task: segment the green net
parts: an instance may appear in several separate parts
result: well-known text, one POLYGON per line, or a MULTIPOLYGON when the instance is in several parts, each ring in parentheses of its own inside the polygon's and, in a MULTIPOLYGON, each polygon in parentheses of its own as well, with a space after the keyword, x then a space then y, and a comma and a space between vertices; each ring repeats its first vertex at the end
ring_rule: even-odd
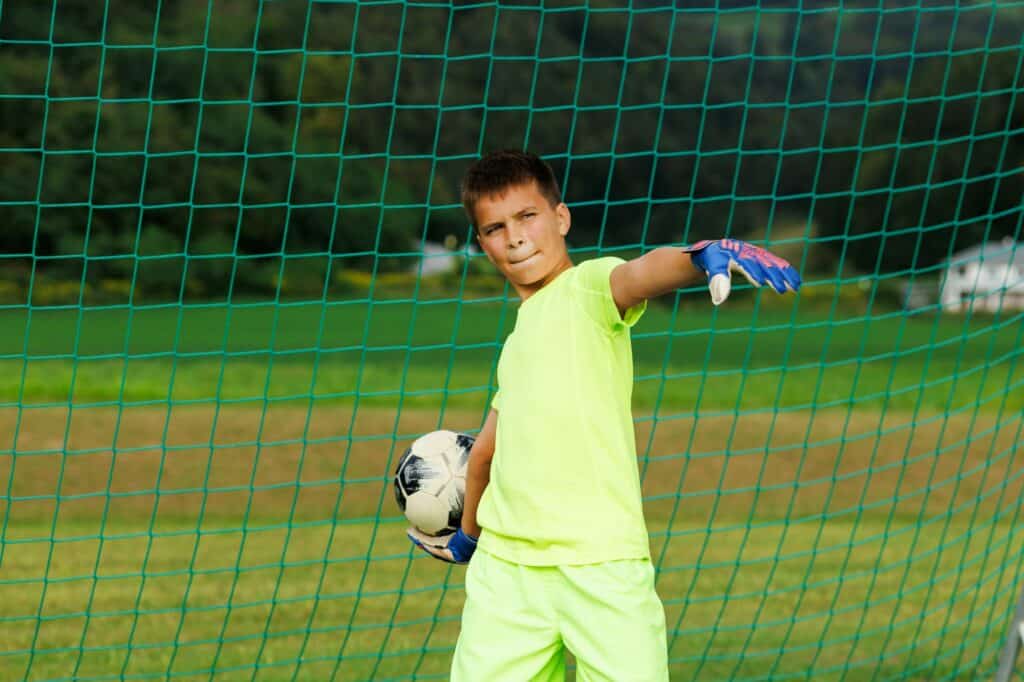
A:
POLYGON ((460 173, 483 151, 528 147, 553 163, 573 212, 572 251, 577 260, 729 235, 761 242, 799 266, 807 283, 799 296, 775 297, 741 287, 717 310, 699 288, 653 302, 634 334, 636 430, 652 550, 667 616, 672 679, 949 679, 987 676, 994 670, 1021 586, 1022 294, 1021 197, 1024 192, 1024 2, 655 0, 631 2, 300 2, 296 0, 0 0, 0 679, 443 679, 457 635, 464 574, 412 552, 389 488, 394 462, 412 438, 439 427, 476 431, 495 388, 495 359, 515 319, 516 300, 474 246, 456 194, 460 173))

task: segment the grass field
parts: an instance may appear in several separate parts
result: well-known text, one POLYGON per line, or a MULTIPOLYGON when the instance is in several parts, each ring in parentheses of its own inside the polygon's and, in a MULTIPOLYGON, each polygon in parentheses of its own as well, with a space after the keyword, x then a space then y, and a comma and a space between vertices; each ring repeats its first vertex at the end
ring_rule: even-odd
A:
MULTIPOLYGON (((272 304, 180 306, 141 308, 0 310, 0 403, 195 402, 330 401, 361 404, 476 407, 486 402, 500 345, 514 323, 514 305, 487 299, 413 301, 408 299, 272 304)), ((900 312, 882 312, 876 315, 800 312, 795 308, 754 310, 744 304, 716 310, 704 305, 679 309, 653 306, 634 332, 635 406, 682 411, 831 408, 954 409, 965 407, 990 412, 1024 407, 1024 380, 1017 362, 1024 328, 1021 315, 965 318, 935 314, 907 316, 900 312)))
MULTIPOLYGON (((351 680, 444 677, 457 631, 463 571, 411 556, 399 525, 299 523, 292 526, 207 522, 196 524, 145 526, 110 524, 99 538, 89 523, 62 524, 59 542, 51 547, 48 526, 19 526, 5 562, 3 679, 21 679, 31 662, 31 679, 66 679, 162 677, 166 671, 185 678, 246 679, 332 679, 351 680), (48 582, 43 585, 38 569, 49 562, 48 582)), ((904 541, 914 533, 873 521, 800 524, 757 529, 742 546, 743 570, 736 569, 738 533, 686 522, 676 528, 681 533, 720 535, 701 557, 699 577, 682 540, 669 556, 681 564, 661 573, 659 584, 670 626, 673 679, 806 679, 810 669, 815 679, 890 679, 916 667, 909 679, 933 680, 957 670, 969 679, 991 664, 1005 633, 1006 619, 978 617, 1013 600, 1010 590, 1022 547, 1008 523, 974 526, 950 523, 942 545, 925 531, 914 546, 904 541)))
MULTIPOLYGON (((397 301, 138 309, 0 311, 0 601, 0 679, 330 679, 443 679, 458 629, 463 574, 410 551, 388 482, 396 458, 412 437, 439 426, 469 430, 479 428, 499 346, 514 320, 514 309, 494 301, 397 301)), ((673 679, 818 679, 835 680, 972 678, 990 673, 1004 636, 1024 560, 1019 514, 1022 485, 1021 319, 804 314, 781 309, 680 310, 652 307, 635 332, 637 441, 652 551, 669 623, 673 679)))

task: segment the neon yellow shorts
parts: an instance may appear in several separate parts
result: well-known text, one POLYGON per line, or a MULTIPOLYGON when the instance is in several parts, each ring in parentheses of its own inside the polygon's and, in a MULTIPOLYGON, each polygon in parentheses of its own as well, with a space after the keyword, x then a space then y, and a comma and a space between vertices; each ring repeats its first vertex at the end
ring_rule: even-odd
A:
POLYGON ((455 682, 516 682, 564 680, 566 648, 577 657, 577 680, 607 680, 611 682, 657 682, 668 681, 666 634, 664 609, 654 589, 654 570, 649 560, 625 560, 578 566, 533 567, 510 563, 478 549, 466 572, 466 595, 461 630, 453 661, 451 679, 455 682))

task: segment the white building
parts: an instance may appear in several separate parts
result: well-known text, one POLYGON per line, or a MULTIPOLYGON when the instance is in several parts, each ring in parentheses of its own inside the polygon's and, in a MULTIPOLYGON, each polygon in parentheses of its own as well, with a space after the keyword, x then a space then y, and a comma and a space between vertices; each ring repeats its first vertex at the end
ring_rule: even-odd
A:
POLYGON ((444 245, 432 242, 423 241, 421 262, 413 266, 413 270, 425 276, 447 272, 452 270, 457 266, 456 254, 444 245))
POLYGON ((412 271, 424 276, 439 274, 461 269, 463 258, 477 254, 479 250, 473 245, 469 244, 467 249, 457 249, 455 238, 450 236, 444 243, 439 243, 424 241, 421 248, 422 258, 412 266, 412 271))
POLYGON ((974 246, 957 253, 950 259, 941 287, 941 301, 944 309, 950 311, 960 311, 972 309, 996 312, 1003 308, 1024 310, 1024 244, 1008 237, 999 242, 991 242, 974 246))

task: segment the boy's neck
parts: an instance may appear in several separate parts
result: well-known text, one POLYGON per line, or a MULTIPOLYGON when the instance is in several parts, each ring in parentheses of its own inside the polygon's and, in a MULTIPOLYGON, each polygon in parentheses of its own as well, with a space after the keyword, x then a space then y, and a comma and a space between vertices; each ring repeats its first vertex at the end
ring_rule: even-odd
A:
POLYGON ((524 302, 554 281, 559 275, 575 266, 570 257, 566 254, 565 258, 542 279, 537 283, 530 285, 521 286, 513 284, 521 301, 524 302))

